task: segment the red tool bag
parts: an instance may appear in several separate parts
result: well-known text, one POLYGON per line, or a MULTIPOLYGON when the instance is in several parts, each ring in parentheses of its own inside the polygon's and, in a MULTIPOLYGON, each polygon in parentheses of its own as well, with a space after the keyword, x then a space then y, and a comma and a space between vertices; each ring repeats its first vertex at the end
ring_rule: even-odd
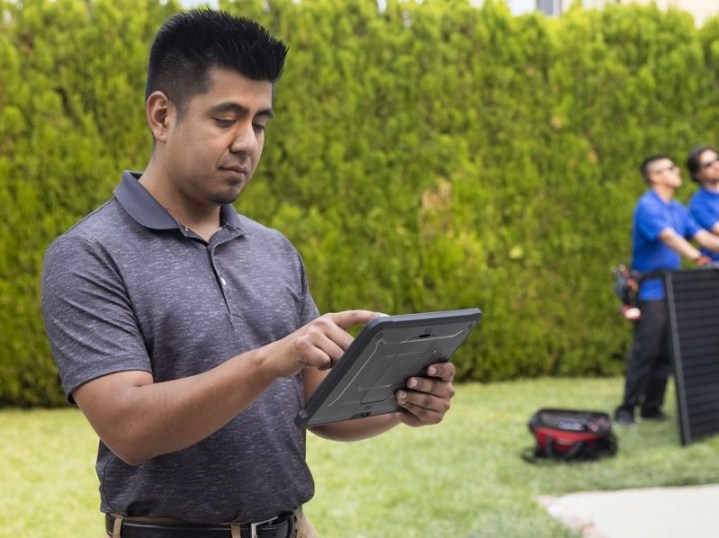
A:
POLYGON ((603 456, 611 456, 617 453, 618 447, 617 439, 612 430, 611 419, 607 413, 595 411, 544 408, 535 412, 530 419, 528 425, 530 432, 535 436, 536 445, 521 455, 527 461, 535 463, 541 458, 564 461, 589 460, 595 460, 603 456))

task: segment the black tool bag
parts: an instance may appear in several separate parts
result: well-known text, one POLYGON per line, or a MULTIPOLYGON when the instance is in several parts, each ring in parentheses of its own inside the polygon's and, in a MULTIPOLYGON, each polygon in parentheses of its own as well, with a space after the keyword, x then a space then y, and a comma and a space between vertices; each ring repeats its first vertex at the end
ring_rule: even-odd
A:
POLYGON ((535 463, 542 459, 564 461, 582 461, 595 460, 601 457, 615 455, 618 449, 617 439, 612 430, 611 419, 607 413, 595 411, 544 408, 535 412, 530 419, 528 425, 530 432, 535 436, 536 445, 522 454, 524 460, 535 463))
POLYGON ((624 305, 637 307, 637 297, 639 290, 639 284, 642 278, 639 272, 629 269, 624 265, 619 264, 611 269, 614 279, 614 291, 624 305))

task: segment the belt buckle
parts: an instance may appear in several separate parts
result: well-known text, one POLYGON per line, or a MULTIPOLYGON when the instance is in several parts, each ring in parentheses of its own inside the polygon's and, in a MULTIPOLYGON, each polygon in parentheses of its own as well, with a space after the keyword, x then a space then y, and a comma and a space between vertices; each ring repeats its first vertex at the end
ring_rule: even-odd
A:
POLYGON ((259 538, 257 531, 258 527, 273 522, 279 518, 276 516, 266 520, 255 522, 250 523, 250 538, 259 538))

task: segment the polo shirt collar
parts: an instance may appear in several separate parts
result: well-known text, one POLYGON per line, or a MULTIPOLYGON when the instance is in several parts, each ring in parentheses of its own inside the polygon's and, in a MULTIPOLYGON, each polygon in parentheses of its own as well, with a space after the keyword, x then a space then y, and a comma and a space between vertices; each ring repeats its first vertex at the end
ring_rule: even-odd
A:
MULTIPOLYGON (((150 194, 138 181, 142 174, 138 172, 124 171, 120 183, 114 191, 114 195, 120 204, 133 219, 146 228, 158 230, 181 229, 178 223, 150 194)), ((221 222, 227 224, 241 232, 241 228, 239 215, 231 204, 221 205, 221 222)))
POLYGON ((719 197, 719 192, 713 191, 708 190, 704 185, 700 185, 700 190, 704 192, 704 194, 709 196, 712 197, 719 197))
POLYGON ((650 196, 654 197, 657 201, 661 203, 662 205, 669 206, 673 205, 674 198, 673 200, 673 198, 668 201, 665 201, 654 189, 650 189, 649 192, 650 192, 650 196))

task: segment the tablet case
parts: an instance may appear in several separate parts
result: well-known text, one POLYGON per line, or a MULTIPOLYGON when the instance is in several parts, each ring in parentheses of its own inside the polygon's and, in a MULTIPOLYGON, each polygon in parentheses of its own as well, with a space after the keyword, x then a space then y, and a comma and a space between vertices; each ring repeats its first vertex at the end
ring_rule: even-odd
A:
POLYGON ((482 313, 478 308, 465 309, 437 312, 383 316, 375 318, 366 325, 296 417, 295 422, 298 427, 307 428, 338 421, 394 412, 400 409, 395 398, 395 392, 404 386, 409 377, 423 374, 424 368, 431 364, 449 360, 455 351, 480 321, 482 313))

